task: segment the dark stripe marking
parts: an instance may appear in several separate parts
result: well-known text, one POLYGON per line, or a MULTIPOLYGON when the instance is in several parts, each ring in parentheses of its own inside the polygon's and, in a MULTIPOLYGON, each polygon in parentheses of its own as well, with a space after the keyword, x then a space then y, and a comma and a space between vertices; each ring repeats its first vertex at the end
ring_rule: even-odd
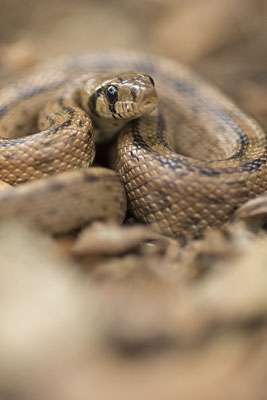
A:
POLYGON ((97 116, 99 116, 98 112, 96 110, 96 105, 98 97, 102 94, 103 94, 103 92, 102 88, 99 88, 91 95, 88 102, 88 106, 92 113, 96 115, 97 116))

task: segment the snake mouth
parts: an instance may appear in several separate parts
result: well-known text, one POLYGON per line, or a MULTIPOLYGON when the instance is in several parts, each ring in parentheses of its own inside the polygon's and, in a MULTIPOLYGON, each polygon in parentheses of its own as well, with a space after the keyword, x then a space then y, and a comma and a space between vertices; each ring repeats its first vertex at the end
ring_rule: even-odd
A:
POLYGON ((144 103, 142 109, 143 113, 147 115, 148 114, 152 112, 158 105, 158 97, 156 96, 151 100, 149 100, 144 103))

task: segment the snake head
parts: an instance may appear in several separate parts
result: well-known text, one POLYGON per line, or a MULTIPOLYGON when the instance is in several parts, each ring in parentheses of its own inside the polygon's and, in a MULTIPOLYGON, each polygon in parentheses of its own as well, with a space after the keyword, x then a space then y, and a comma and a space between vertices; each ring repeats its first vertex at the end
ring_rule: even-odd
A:
POLYGON ((158 104, 158 97, 153 79, 148 75, 143 73, 128 71, 129 72, 107 74, 99 76, 93 82, 90 78, 84 83, 82 101, 82 103, 92 116, 108 120, 124 120, 126 121, 140 117, 153 111, 158 104))

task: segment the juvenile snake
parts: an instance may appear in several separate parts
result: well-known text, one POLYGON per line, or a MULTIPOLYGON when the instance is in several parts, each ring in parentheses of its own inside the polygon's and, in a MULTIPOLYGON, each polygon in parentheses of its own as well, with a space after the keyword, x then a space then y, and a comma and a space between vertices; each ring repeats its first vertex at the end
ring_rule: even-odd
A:
POLYGON ((17 187, 6 190, 0 194, 0 219, 9 216, 24 216, 50 232, 59 233, 76 228, 95 218, 114 218, 120 221, 124 220, 126 204, 124 188, 131 213, 140 221, 151 224, 156 229, 164 234, 178 238, 182 242, 200 236, 206 228, 219 227, 228 221, 236 209, 248 199, 267 191, 266 167, 267 154, 265 133, 255 120, 242 111, 229 99, 181 65, 165 59, 142 54, 115 51, 65 58, 55 63, 47 65, 0 89, 0 179, 17 187), (91 120, 96 126, 102 141, 101 132, 106 136, 120 130, 113 157, 118 173, 102 168, 88 168, 94 159, 94 143, 91 120), (36 132, 37 111, 39 115, 39 133, 36 132), (78 169, 70 172, 62 172, 70 169, 78 169))

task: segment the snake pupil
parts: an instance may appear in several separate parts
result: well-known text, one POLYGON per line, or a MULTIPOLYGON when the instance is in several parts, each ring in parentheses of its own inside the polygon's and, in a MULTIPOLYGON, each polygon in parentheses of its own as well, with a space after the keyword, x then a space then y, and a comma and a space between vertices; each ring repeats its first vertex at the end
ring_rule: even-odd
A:
POLYGON ((113 86, 108 86, 106 90, 106 97, 109 103, 111 104, 115 104, 117 102, 118 98, 118 94, 117 89, 113 86))

